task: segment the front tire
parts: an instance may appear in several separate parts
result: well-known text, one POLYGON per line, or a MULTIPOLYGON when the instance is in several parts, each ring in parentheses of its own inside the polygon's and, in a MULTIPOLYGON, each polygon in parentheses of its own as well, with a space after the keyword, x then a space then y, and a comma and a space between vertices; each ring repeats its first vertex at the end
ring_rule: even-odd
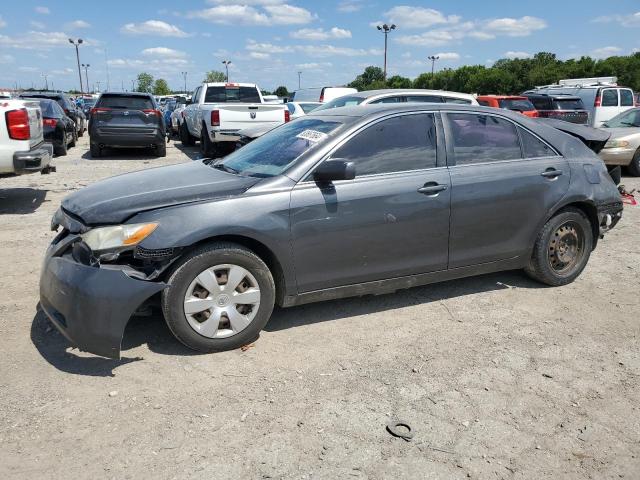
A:
POLYGON ((630 174, 637 177, 640 176, 640 148, 635 154, 628 167, 628 170, 630 174))
POLYGON ((586 266, 593 248, 593 235, 591 223, 585 213, 575 208, 568 208, 558 213, 547 222, 541 230, 536 240, 530 262, 525 271, 530 277, 542 283, 552 286, 561 286, 571 283, 579 276, 586 266))
POLYGON ((90 153, 92 158, 97 158, 101 157, 102 153, 102 151, 98 144, 92 143, 90 145, 90 153))
POLYGON ((162 308, 167 325, 177 339, 186 346, 197 351, 209 353, 234 349, 255 341, 271 316, 275 301, 275 284, 271 273, 265 263, 251 251, 237 244, 217 242, 200 247, 189 254, 176 265, 167 281, 169 287, 162 292, 162 308))

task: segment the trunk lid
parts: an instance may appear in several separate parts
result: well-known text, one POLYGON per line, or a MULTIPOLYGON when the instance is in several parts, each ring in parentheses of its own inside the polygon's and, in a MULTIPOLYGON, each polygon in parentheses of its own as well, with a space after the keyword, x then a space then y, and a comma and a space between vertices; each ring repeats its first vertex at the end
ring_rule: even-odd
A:
POLYGON ((610 136, 610 132, 600 129, 593 128, 585 125, 580 125, 556 119, 542 118, 537 120, 547 125, 562 131, 579 139, 589 148, 597 154, 603 149, 610 136))
POLYGON ((267 124, 275 126, 282 124, 285 118, 284 105, 280 104, 225 104, 221 105, 216 105, 215 109, 220 111, 220 130, 236 130, 253 127, 262 124, 267 124))

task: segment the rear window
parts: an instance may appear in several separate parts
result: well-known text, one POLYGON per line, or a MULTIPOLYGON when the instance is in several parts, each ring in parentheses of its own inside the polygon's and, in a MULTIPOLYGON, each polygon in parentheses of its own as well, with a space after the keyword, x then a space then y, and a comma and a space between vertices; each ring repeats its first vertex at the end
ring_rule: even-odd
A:
POLYGON ((584 110, 584 105, 581 99, 553 99, 553 106, 555 110, 584 110))
POLYGON ((52 101, 46 100, 41 100, 39 102, 43 117, 48 118, 56 118, 60 117, 59 110, 55 108, 56 103, 52 101))
POLYGON ((343 96, 326 103, 318 108, 317 111, 348 106, 355 106, 361 104, 365 99, 361 97, 351 96, 343 96))
POLYGON ((529 99, 537 110, 547 110, 551 108, 551 103, 549 98, 543 97, 529 97, 529 99))
POLYGON ((524 99, 500 99, 499 104, 500 108, 517 111, 529 111, 536 110, 532 103, 528 100, 524 99))
POLYGON ((618 93, 617 89, 605 89, 602 93, 601 107, 605 107, 618 106, 618 93))
POLYGON ((152 109, 154 108, 152 100, 148 97, 136 96, 114 95, 103 95, 98 102, 96 106, 105 108, 139 110, 152 109))
POLYGON ((634 101, 633 94, 632 90, 622 89, 620 91, 620 100, 621 106, 634 106, 634 101))
POLYGON ((221 86, 217 86, 213 87, 207 87, 204 103, 225 103, 229 102, 246 103, 261 103, 259 93, 256 87, 221 86))

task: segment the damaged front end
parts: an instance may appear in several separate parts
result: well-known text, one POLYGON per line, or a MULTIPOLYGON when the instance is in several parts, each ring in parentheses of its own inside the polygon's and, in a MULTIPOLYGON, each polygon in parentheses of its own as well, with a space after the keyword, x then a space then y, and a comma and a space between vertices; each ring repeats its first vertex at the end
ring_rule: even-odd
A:
POLYGON ((127 228, 122 233, 117 231, 118 226, 92 229, 83 224, 81 220, 59 209, 52 221, 52 229, 62 228, 47 250, 40 278, 40 305, 50 320, 73 345, 84 351, 112 358, 119 358, 123 334, 130 317, 150 297, 166 288, 166 284, 157 280, 159 276, 171 263, 176 255, 172 248, 162 251, 142 249, 136 242, 140 229, 127 228), (123 245, 113 247, 119 240, 123 245), (101 251, 96 246, 106 246, 101 251))

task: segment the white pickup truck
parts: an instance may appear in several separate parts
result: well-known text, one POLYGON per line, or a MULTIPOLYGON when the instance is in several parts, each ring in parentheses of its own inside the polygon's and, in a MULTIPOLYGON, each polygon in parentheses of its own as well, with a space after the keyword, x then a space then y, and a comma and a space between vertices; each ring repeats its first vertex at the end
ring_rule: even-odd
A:
POLYGON ((233 150, 237 141, 241 137, 236 133, 243 129, 258 126, 268 125, 275 127, 289 121, 289 111, 283 104, 265 103, 258 86, 254 84, 244 83, 203 83, 194 92, 182 114, 184 121, 181 122, 179 135, 183 145, 192 146, 199 139, 203 156, 212 157, 223 155, 233 150))
POLYGON ((9 100, 1 99, 0 104, 0 177, 11 176, 35 172, 48 173, 55 170, 50 165, 53 154, 53 146, 49 143, 44 143, 43 134, 43 119, 41 110, 38 102, 18 100, 9 100))

